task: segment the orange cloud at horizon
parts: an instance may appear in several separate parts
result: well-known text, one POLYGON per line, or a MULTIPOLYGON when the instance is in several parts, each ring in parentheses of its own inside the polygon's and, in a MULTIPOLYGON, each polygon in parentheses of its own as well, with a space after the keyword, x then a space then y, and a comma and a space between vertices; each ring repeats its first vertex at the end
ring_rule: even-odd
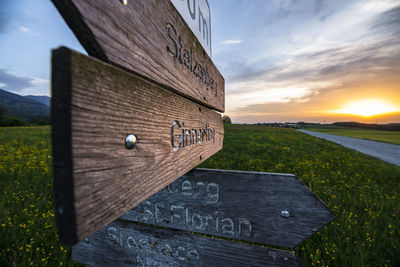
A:
POLYGON ((295 38, 287 41, 291 44, 281 49, 265 52, 262 60, 258 58, 230 60, 225 70, 232 70, 231 79, 226 79, 226 114, 230 116, 233 122, 273 122, 298 121, 317 122, 356 121, 370 123, 400 123, 400 33, 397 19, 400 14, 400 5, 396 3, 395 7, 387 7, 384 12, 374 8, 375 15, 371 16, 361 12, 358 17, 353 15, 360 10, 358 6, 350 13, 345 9, 323 21, 312 23, 319 30, 313 33, 307 30, 301 33, 296 32, 295 38), (361 19, 358 23, 354 23, 354 19, 361 19), (342 27, 337 27, 339 21, 342 27))
POLYGON ((377 123, 381 124, 390 123, 400 123, 400 77, 386 73, 382 73, 371 77, 364 77, 357 74, 351 75, 351 78, 341 84, 320 89, 313 91, 308 95, 299 99, 292 99, 286 103, 269 102, 264 100, 264 103, 246 105, 233 107, 229 107, 229 98, 227 98, 227 109, 226 114, 230 116, 233 122, 242 123, 273 122, 294 122, 299 121, 327 123, 331 123, 341 121, 355 121, 365 123, 377 123))
POLYGON ((302 114, 294 113, 264 114, 257 114, 253 113, 249 114, 242 114, 238 116, 231 117, 233 123, 246 123, 269 122, 308 122, 321 123, 348 122, 352 121, 356 122, 372 124, 379 124, 400 123, 400 112, 395 113, 389 113, 367 117, 348 114, 328 114, 322 115, 318 113, 306 113, 302 114))
POLYGON ((244 106, 233 110, 228 110, 226 114, 230 116, 233 122, 243 123, 270 122, 294 122, 302 121, 311 122, 330 123, 342 121, 355 121, 363 123, 376 123, 380 124, 393 123, 400 123, 400 90, 398 91, 396 85, 392 85, 378 91, 370 88, 366 89, 363 85, 359 88, 354 87, 336 90, 332 89, 328 91, 322 92, 312 97, 307 101, 295 101, 287 103, 268 103, 244 106))

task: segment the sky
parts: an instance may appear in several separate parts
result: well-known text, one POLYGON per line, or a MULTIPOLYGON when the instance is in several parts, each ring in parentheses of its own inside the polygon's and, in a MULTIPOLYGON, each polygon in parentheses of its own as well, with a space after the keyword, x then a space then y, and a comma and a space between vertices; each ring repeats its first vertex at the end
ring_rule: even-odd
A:
MULTIPOLYGON (((226 113, 236 123, 273 122, 290 122, 301 121, 327 123, 338 121, 355 121, 371 123, 381 123, 400 122, 400 0, 208 0, 211 9, 212 59, 225 79, 226 113)), ((6 1, 0 0, 0 88, 23 95, 50 95, 50 50, 62 45, 87 54, 49 0, 34 0, 6 1)))

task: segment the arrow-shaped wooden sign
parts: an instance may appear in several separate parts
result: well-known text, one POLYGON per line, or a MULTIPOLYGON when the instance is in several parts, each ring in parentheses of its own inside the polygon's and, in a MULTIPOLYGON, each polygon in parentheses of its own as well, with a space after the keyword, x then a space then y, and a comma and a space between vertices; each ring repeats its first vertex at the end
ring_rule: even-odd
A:
POLYGON ((214 266, 303 266, 300 260, 292 252, 228 241, 215 238, 204 237, 186 232, 169 229, 163 229, 127 222, 115 221, 82 242, 74 246, 72 250, 72 258, 76 261, 91 266, 205 266, 209 267, 214 266))
POLYGON ((195 169, 182 177, 122 216, 121 219, 218 236, 292 248, 307 238, 334 219, 335 215, 302 183, 293 175, 268 173, 237 171, 202 169, 195 169))
MULTIPOLYGON (((65 20, 86 50, 88 54, 103 61, 115 64, 138 73, 162 85, 170 90, 197 102, 219 111, 224 111, 224 79, 193 33, 173 5, 170 0, 133 0, 129 1, 113 0, 92 0, 88 1, 76 0, 52 0, 65 20)), ((204 17, 199 25, 203 27, 205 22, 204 17)), ((206 25, 209 33, 211 25, 206 25)))
POLYGON ((54 183, 55 198, 60 238, 64 244, 72 245, 101 228, 147 198, 195 167, 222 148, 223 138, 223 127, 221 115, 142 78, 108 64, 65 48, 61 48, 53 51, 52 78, 52 127, 54 183))

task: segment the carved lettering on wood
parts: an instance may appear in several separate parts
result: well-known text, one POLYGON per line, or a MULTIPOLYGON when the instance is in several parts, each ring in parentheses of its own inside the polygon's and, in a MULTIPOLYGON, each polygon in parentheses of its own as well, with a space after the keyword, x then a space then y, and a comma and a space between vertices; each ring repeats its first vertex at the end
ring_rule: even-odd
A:
POLYGON ((162 0, 142 0, 128 1, 126 6, 121 1, 99 0, 84 1, 78 0, 52 0, 63 17, 89 55, 96 57, 106 62, 113 63, 140 74, 162 85, 168 89, 204 105, 222 112, 225 110, 224 79, 193 33, 170 1, 162 0))
POLYGON ((73 244, 107 224, 163 188, 208 158, 222 148, 223 138, 223 127, 221 115, 139 77, 108 64, 65 48, 61 48, 53 52, 52 91, 52 131, 54 162, 55 196, 61 240, 66 244, 73 244), (125 139, 128 134, 134 134, 137 139, 136 147, 132 149, 125 149, 125 139))
POLYGON ((303 266, 301 262, 292 252, 234 242, 215 238, 210 238, 170 229, 163 229, 131 223, 115 221, 91 236, 86 240, 74 246, 72 250, 72 259, 90 266, 303 266))
POLYGON ((312 192, 293 175, 285 174, 262 173, 239 171, 200 169, 194 169, 123 215, 122 219, 218 236, 293 248, 336 217, 312 192), (281 211, 289 211, 290 217, 281 216, 281 211))

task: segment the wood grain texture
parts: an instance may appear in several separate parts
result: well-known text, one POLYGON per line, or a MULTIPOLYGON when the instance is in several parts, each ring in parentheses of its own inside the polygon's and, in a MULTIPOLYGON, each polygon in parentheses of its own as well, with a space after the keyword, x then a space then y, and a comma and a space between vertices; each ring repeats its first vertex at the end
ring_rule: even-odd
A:
POLYGON ((72 250, 72 257, 75 261, 86 264, 88 266, 208 266, 303 266, 301 262, 292 252, 234 242, 213 238, 213 239, 170 229, 158 229, 153 227, 124 222, 114 222, 92 235, 85 241, 74 246, 72 250))
POLYGON ((223 127, 221 115, 132 74, 95 59, 64 48, 53 50, 52 81, 52 129, 54 164, 54 188, 60 237, 64 244, 73 244, 99 229, 192 169, 222 148, 223 138, 223 127), (214 141, 203 137, 203 142, 181 147, 177 151, 173 150, 171 142, 171 125, 176 120, 182 124, 182 129, 203 129, 207 127, 215 130, 214 141), (138 140, 136 148, 129 150, 125 148, 124 139, 129 134, 135 134, 138 140))
POLYGON ((98 0, 85 1, 77 0, 52 0, 63 17, 89 55, 96 57, 104 61, 116 64, 145 76, 171 90, 187 97, 197 102, 219 111, 224 111, 224 79, 197 39, 173 5, 169 0, 141 0, 129 1, 125 7, 120 1, 98 0), (200 67, 194 70, 195 61, 200 67))
POLYGON ((294 175, 267 173, 203 169, 194 169, 122 216, 122 219, 212 235, 292 248, 307 238, 334 219, 335 215, 303 184, 294 175), (287 218, 281 216, 281 210, 288 210, 291 216, 287 218))

